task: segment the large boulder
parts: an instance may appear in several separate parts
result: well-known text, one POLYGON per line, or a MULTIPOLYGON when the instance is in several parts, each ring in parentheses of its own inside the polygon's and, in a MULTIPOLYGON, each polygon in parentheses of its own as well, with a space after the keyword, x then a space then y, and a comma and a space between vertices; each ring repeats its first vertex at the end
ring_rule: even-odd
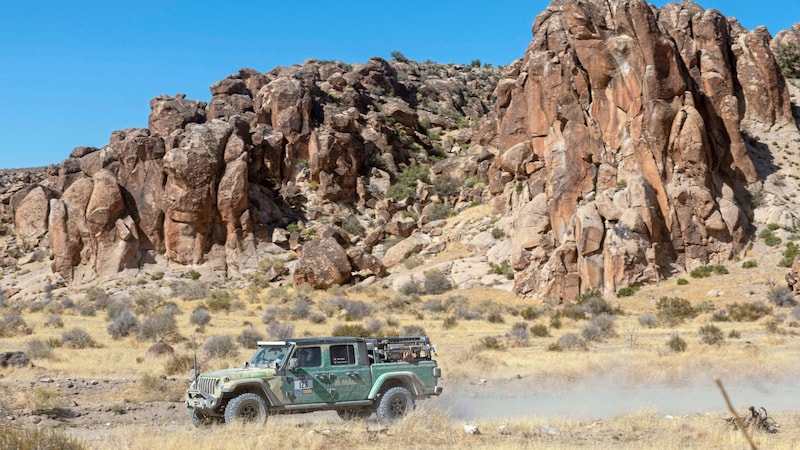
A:
POLYGON ((305 243, 302 248, 302 255, 297 264, 293 277, 294 285, 307 284, 316 289, 325 289, 335 285, 341 285, 349 282, 352 277, 352 268, 346 250, 333 237, 325 237, 305 243))

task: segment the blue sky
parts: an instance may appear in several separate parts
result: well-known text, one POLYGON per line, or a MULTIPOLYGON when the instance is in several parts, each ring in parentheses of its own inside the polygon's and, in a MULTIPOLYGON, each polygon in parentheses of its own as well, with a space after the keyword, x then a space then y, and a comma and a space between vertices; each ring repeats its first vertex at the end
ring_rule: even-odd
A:
MULTIPOLYGON (((4 86, 0 111, 0 168, 37 166, 61 162, 76 145, 104 146, 113 130, 147 125, 150 99, 160 94, 185 93, 188 98, 209 100, 209 85, 244 66, 266 72, 276 66, 299 63, 309 58, 339 60, 351 63, 366 62, 372 55, 388 58, 395 49, 412 59, 469 64, 474 59, 502 66, 521 56, 531 38, 531 21, 549 2, 509 0, 480 1, 452 0, 387 2, 276 1, 222 2, 165 0, 52 2, 34 1, 5 3, 0 14, 0 86, 4 86)), ((765 24, 773 34, 800 20, 799 0, 730 1, 709 0, 698 2, 707 9, 714 8, 739 19, 747 29, 765 24)), ((668 2, 656 1, 658 7, 668 2)))

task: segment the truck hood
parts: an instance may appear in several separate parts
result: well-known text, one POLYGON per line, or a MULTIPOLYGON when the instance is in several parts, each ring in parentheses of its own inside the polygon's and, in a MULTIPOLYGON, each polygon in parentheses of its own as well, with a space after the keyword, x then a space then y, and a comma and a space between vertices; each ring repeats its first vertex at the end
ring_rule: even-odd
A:
POLYGON ((217 378, 223 379, 227 378, 231 380, 255 378, 265 378, 274 377, 276 373, 275 369, 270 368, 248 367, 243 368, 233 368, 220 370, 201 374, 200 377, 217 378))

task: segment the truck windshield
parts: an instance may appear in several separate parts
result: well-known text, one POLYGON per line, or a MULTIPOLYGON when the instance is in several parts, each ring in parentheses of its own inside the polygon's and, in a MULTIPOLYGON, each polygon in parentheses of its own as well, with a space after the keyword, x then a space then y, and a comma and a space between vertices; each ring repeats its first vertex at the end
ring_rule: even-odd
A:
POLYGON ((290 348, 290 344, 286 343, 287 344, 273 345, 263 345, 258 348, 251 361, 251 365, 274 367, 283 363, 283 361, 287 354, 290 348))

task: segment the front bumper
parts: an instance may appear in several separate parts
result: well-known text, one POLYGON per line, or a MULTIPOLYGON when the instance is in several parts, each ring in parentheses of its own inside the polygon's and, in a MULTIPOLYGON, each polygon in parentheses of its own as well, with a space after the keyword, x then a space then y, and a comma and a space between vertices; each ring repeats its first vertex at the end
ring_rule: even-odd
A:
POLYGON ((213 395, 205 394, 195 391, 189 390, 186 395, 185 400, 186 408, 193 409, 203 412, 207 414, 211 414, 219 408, 221 404, 221 398, 214 397, 213 395))

